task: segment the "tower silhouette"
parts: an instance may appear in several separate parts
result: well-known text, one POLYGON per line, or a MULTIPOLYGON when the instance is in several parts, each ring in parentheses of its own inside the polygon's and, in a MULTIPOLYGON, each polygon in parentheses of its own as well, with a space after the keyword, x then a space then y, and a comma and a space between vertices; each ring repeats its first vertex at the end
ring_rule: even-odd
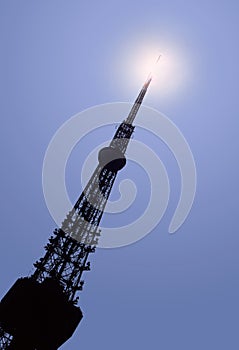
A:
POLYGON ((71 337, 83 316, 80 307, 76 305, 78 301, 77 292, 82 290, 83 284, 82 275, 84 271, 90 270, 89 254, 95 251, 100 234, 99 225, 114 182, 118 173, 126 164, 125 153, 130 139, 134 131, 133 123, 152 79, 151 73, 143 86, 129 113, 128 117, 121 123, 108 147, 101 149, 98 155, 98 164, 92 176, 72 209, 63 222, 61 227, 55 230, 48 243, 45 247, 45 255, 34 264, 35 270, 31 276, 18 279, 2 299, 0 305, 0 350, 57 350, 66 340, 71 337))

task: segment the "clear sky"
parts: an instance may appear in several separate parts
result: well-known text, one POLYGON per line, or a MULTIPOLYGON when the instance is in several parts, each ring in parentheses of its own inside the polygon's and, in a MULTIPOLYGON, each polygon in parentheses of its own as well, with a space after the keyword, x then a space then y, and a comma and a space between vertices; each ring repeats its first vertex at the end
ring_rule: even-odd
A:
MULTIPOLYGON (((26 1, 2 0, 0 4, 1 68, 1 203, 0 290, 2 296, 19 276, 25 276, 30 272, 33 262, 43 254, 43 248, 55 225, 45 205, 41 182, 42 163, 47 146, 55 131, 72 115, 96 104, 119 101, 133 101, 142 84, 131 67, 139 63, 132 61, 145 46, 161 46, 179 55, 184 83, 172 91, 155 82, 146 98, 145 103, 167 115, 180 129, 189 143, 197 165, 198 183, 195 202, 187 220, 175 235, 168 235, 168 227, 178 199, 180 182, 178 169, 174 159, 163 143, 156 144, 156 149, 167 169, 171 184, 171 194, 168 208, 162 220, 154 231, 144 239, 127 247, 110 250, 98 250, 92 259, 92 271, 87 273, 85 287, 79 300, 85 316, 74 335, 61 349, 66 350, 121 349, 206 350, 238 349, 238 294, 239 290, 238 273, 238 197, 238 67, 238 19, 239 6, 237 1, 152 0, 144 1, 96 1, 58 0, 26 1)), ((80 190, 79 182, 81 158, 76 151, 69 161, 67 172, 67 184, 71 198, 75 200, 80 190)), ((132 164, 120 173, 121 178, 134 174, 136 182, 147 192, 147 182, 144 174, 138 178, 132 164)), ((156 143, 151 136, 136 131, 134 136, 154 148, 156 143)), ((107 126, 107 137, 116 131, 113 125, 112 130, 107 126)), ((136 208, 145 204, 136 198, 136 208)), ((170 81, 179 79, 175 74, 170 81)), ((102 139, 106 132, 102 130, 102 139)))

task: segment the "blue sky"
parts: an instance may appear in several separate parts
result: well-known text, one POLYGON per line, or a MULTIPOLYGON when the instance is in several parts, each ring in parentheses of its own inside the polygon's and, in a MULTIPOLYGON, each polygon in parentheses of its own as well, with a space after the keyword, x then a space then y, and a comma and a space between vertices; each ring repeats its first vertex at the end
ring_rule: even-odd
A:
MULTIPOLYGON (((190 68, 190 77, 184 87, 171 95, 154 85, 145 100, 146 104, 163 112, 179 127, 190 145, 197 165, 198 183, 195 201, 190 215, 177 233, 171 236, 166 232, 179 196, 179 173, 173 157, 162 142, 156 145, 156 150, 167 168, 171 184, 171 194, 168 208, 162 220, 155 230, 143 240, 129 246, 112 250, 99 250, 92 258, 92 271, 87 274, 85 286, 80 302, 85 317, 73 337, 61 348, 67 350, 104 348, 109 349, 181 349, 185 350, 238 349, 238 344, 238 224, 236 209, 238 202, 238 91, 238 3, 234 1, 112 1, 84 2, 74 0, 66 1, 4 1, 0 3, 1 66, 1 204, 0 291, 2 296, 17 278, 29 274, 34 261, 43 254, 43 248, 55 225, 45 205, 41 184, 42 163, 48 143, 57 129, 74 114, 97 104, 119 101, 133 101, 141 87, 131 81, 135 78, 127 68, 129 59, 142 42, 163 42, 178 48, 184 53, 190 68)), ((81 161, 78 145, 67 170, 67 184, 72 201, 77 198, 81 161)), ((146 176, 142 174, 137 178, 131 164, 120 177, 134 174, 136 183, 145 187, 146 176)), ((155 144, 150 135, 135 131, 135 137, 155 148, 155 144)), ((107 127, 107 135, 111 135, 111 130, 107 127)), ((140 199, 135 206, 140 209, 140 199)), ((112 136, 115 130, 112 125, 112 136)))

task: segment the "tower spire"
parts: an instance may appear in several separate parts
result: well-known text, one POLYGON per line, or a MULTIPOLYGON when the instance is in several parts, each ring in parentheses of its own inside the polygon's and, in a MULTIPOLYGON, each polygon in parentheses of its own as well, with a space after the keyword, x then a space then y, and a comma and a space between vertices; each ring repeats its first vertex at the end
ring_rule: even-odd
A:
POLYGON ((140 107, 142 104, 144 97, 151 82, 153 77, 153 72, 161 56, 160 54, 157 59, 153 68, 149 74, 132 107, 129 113, 127 118, 120 124, 110 144, 110 147, 113 148, 117 149, 124 155, 126 151, 129 141, 133 133, 135 126, 132 125, 140 107))
POLYGON ((153 72, 155 68, 161 57, 161 54, 160 54, 157 59, 153 68, 149 74, 147 78, 134 103, 126 120, 127 125, 128 124, 132 124, 142 103, 145 95, 150 84, 152 80, 153 76, 153 72))

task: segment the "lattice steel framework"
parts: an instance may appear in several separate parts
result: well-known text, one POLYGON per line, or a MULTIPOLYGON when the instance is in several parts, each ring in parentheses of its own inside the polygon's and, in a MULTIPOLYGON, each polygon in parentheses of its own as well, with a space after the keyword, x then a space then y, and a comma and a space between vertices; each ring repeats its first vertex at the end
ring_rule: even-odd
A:
MULTIPOLYGON (((49 280, 54 281, 60 286, 62 292, 66 298, 68 303, 76 306, 78 299, 77 292, 81 290, 85 281, 82 278, 83 272, 90 270, 89 254, 94 252, 97 245, 100 234, 99 225, 114 182, 118 172, 126 164, 125 154, 129 141, 135 128, 132 124, 141 105, 146 92, 151 81, 151 77, 149 77, 140 92, 126 120, 123 121, 118 128, 109 146, 102 149, 99 153, 99 163, 84 190, 62 224, 61 228, 56 229, 45 247, 45 255, 34 264, 35 271, 28 279, 37 286, 42 285, 49 280)), ((18 337, 18 333, 13 326, 4 326, 9 324, 2 318, 0 314, 0 349, 3 350, 7 349, 20 350, 19 346, 11 345, 13 336, 7 333, 8 329, 14 328, 13 337, 18 337)), ((29 345, 29 350, 44 349, 43 345, 29 345)), ((49 347, 50 350, 56 349, 56 347, 49 347)), ((28 349, 26 344, 25 349, 28 349)), ((23 344, 19 342, 16 344, 23 344)))

